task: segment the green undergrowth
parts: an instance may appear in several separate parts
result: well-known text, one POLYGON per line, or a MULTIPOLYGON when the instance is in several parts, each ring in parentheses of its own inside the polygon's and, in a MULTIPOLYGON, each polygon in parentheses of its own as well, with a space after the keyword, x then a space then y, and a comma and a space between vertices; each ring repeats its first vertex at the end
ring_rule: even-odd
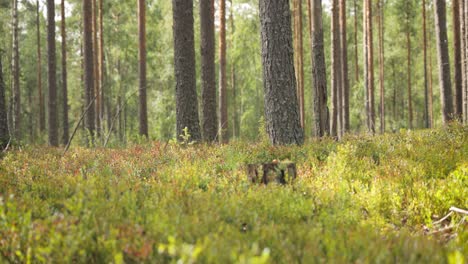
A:
MULTIPOLYGON (((72 148, 63 158, 60 150, 34 147, 9 152, 0 162, 0 262, 25 263, 369 263, 463 263, 468 260, 468 234, 466 225, 459 225, 456 237, 447 242, 439 237, 425 234, 423 226, 430 229, 433 221, 445 215, 451 206, 468 208, 468 128, 457 125, 438 130, 408 131, 380 136, 348 136, 339 143, 332 140, 312 141, 300 147, 275 147, 262 143, 235 142, 222 146, 193 145, 183 146, 173 143, 154 142, 121 149, 96 149, 72 148), (269 185, 265 186, 253 185, 247 181, 246 164, 274 160, 290 160, 297 163, 299 178, 290 186, 269 185)), ((451 222, 461 221, 461 216, 453 216, 451 222)))

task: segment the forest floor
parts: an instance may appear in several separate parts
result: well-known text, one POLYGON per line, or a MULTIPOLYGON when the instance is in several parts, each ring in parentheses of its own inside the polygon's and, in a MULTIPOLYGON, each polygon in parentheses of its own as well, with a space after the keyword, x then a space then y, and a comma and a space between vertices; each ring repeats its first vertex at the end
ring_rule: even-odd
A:
POLYGON ((381 136, 349 136, 340 142, 329 140, 311 141, 300 147, 274 147, 265 142, 256 143, 236 142, 222 146, 192 145, 154 142, 117 149, 90 149, 74 147, 62 158, 62 150, 33 146, 8 152, 0 162, 0 262, 25 263, 34 262, 85 263, 367 263, 463 263, 468 261, 468 226, 462 214, 454 213, 438 226, 433 223, 448 213, 452 206, 468 210, 468 128, 456 125, 444 129, 400 132, 381 136), (297 163, 298 179, 291 185, 256 185, 249 182, 246 175, 246 164, 274 160, 292 160, 297 163))

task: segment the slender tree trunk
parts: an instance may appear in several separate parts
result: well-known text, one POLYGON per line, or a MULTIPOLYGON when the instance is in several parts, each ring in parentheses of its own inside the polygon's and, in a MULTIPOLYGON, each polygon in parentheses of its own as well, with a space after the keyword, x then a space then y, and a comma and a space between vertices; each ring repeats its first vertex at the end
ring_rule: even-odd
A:
POLYGON ((209 142, 213 142, 217 139, 218 127, 216 93, 215 52, 214 4, 214 0, 200 0, 200 9, 201 55, 201 65, 202 69, 201 73, 202 79, 202 108, 203 118, 202 120, 203 136, 204 141, 209 142))
POLYGON ((427 42, 428 56, 429 65, 428 66, 428 82, 429 80, 428 89, 428 106, 429 116, 430 128, 434 127, 433 104, 433 81, 432 68, 433 70, 432 63, 432 51, 430 47, 430 42, 427 42))
POLYGON ((454 52, 454 88, 455 92, 454 109, 455 118, 461 120, 463 113, 463 103, 462 80, 462 70, 461 63, 462 65, 461 55, 461 39, 460 13, 459 6, 460 8, 459 0, 452 0, 452 6, 453 30, 454 52))
POLYGON ((359 68, 358 49, 358 11, 357 0, 353 0, 354 2, 354 39, 355 59, 355 83, 358 83, 359 81, 359 68))
POLYGON ((347 38, 347 17, 346 0, 340 0, 340 29, 341 37, 340 35, 341 47, 341 74, 342 94, 342 98, 341 102, 342 108, 341 119, 342 127, 341 132, 344 133, 348 132, 350 128, 349 105, 349 88, 348 65, 347 38))
POLYGON ((329 113, 327 103, 327 83, 323 33, 322 10, 322 4, 321 0, 308 0, 308 12, 310 32, 312 70, 313 84, 313 94, 314 130, 315 136, 320 137, 326 136, 329 132, 329 113))
POLYGON ((412 95, 411 66, 411 44, 410 29, 411 27, 410 22, 410 18, 408 2, 406 2, 407 3, 406 20, 406 29, 407 51, 407 83, 408 105, 408 126, 411 130, 413 127, 413 116, 412 99, 412 95))
POLYGON ((47 0, 47 34, 48 56, 48 90, 49 88, 48 114, 49 132, 48 130, 49 138, 49 145, 54 146, 58 146, 59 142, 58 135, 58 125, 57 102, 57 96, 56 73, 56 54, 55 31, 55 5, 54 0, 47 0))
POLYGON ((139 39, 139 134, 144 137, 148 138, 148 127, 147 104, 147 95, 146 88, 147 90, 146 69, 146 17, 145 12, 146 6, 145 0, 138 0, 138 17, 139 39))
POLYGON ((18 36, 19 32, 18 25, 18 0, 13 0, 13 53, 12 68, 13 76, 12 80, 13 100, 13 128, 14 135, 16 139, 21 139, 21 103, 20 82, 19 49, 19 41, 18 36))
POLYGON ((464 14, 465 5, 464 1, 458 1, 459 7, 458 6, 459 12, 460 33, 459 37, 460 41, 460 53, 461 80, 461 86, 462 116, 461 121, 465 123, 466 117, 465 102, 465 98, 466 94, 465 93, 467 85, 466 84, 467 79, 466 60, 466 44, 467 46, 465 35, 466 35, 465 12, 464 14))
POLYGON ((228 118, 227 95, 227 86, 226 63, 226 5, 225 7, 226 0, 220 0, 220 29, 219 33, 220 41, 220 59, 219 82, 219 117, 220 115, 219 126, 220 132, 219 134, 221 143, 228 143, 228 118))
POLYGON ((365 82, 364 84, 366 92, 366 101, 367 123, 368 131, 373 134, 375 133, 375 111, 374 88, 374 78, 373 55, 373 42, 372 19, 372 0, 364 0, 364 57, 365 65, 364 70, 365 82))
POLYGON ((177 137, 181 140, 180 135, 184 135, 184 129, 187 128, 192 140, 198 141, 201 140, 201 136, 199 123, 198 108, 196 85, 195 66, 194 33, 193 0, 172 0, 173 10, 173 16, 174 52, 176 88, 176 105, 177 137))
POLYGON ((39 0, 37 0, 36 3, 36 21, 37 43, 37 85, 38 89, 39 107, 39 129, 41 133, 45 131, 45 122, 44 105, 44 101, 42 87, 42 62, 41 48, 40 25, 40 11, 39 0))
POLYGON ((463 51, 464 57, 463 63, 464 65, 464 75, 465 77, 463 85, 464 85, 463 98, 463 105, 464 113, 463 115, 465 124, 468 124, 468 3, 463 2, 465 1, 460 1, 461 5, 461 12, 463 15, 462 24, 464 27, 464 29, 462 37, 464 45, 463 51))
POLYGON ((426 13, 426 1, 422 0, 422 4, 423 32, 423 61, 424 83, 424 100, 425 104, 424 111, 425 127, 430 129, 431 125, 429 114, 429 99, 428 82, 427 61, 427 34, 426 13))
MULTIPOLYGON (((236 84, 236 69, 235 60, 233 55, 233 52, 231 52, 231 84, 233 100, 232 99, 233 108, 232 106, 233 112, 233 127, 232 129, 234 138, 240 138, 240 125, 238 119, 237 89, 236 84)), ((230 0, 230 18, 229 16, 231 31, 231 50, 234 50, 235 26, 234 21, 234 16, 233 12, 234 8, 233 0, 230 0)))
POLYGON ((95 121, 94 83, 94 63, 93 40, 93 27, 92 29, 93 19, 92 10, 93 0, 83 0, 83 38, 84 68, 84 78, 86 98, 86 105, 92 105, 86 115, 85 126, 90 138, 89 138, 88 142, 90 145, 94 145, 95 121))
POLYGON ((302 0, 293 0, 294 26, 294 52, 295 62, 295 74, 297 82, 297 90, 299 106, 301 127, 304 128, 304 114, 305 116, 304 107, 304 78, 303 55, 303 38, 302 7, 302 0))
MULTIPOLYGON (((104 130, 104 120, 105 104, 106 100, 105 95, 105 64, 104 47, 104 43, 103 10, 103 4, 104 0, 99 0, 99 9, 98 7, 99 15, 99 47, 98 51, 99 51, 98 57, 99 61, 99 70, 98 74, 100 79, 99 83, 100 99, 100 117, 99 115, 101 125, 101 129, 104 130)), ((109 122, 111 121, 107 120, 109 122)))
POLYGON ((96 135, 99 139, 101 136, 101 124, 100 119, 101 115, 100 111, 101 107, 101 102, 99 94, 100 94, 100 81, 99 70, 100 66, 99 57, 99 52, 98 29, 98 19, 97 21, 98 13, 98 9, 97 0, 93 0, 92 7, 92 16, 93 44, 93 51, 94 69, 93 67, 94 73, 94 89, 95 87, 94 95, 95 99, 96 97, 95 104, 95 121, 96 135))
POLYGON ((264 83, 264 100, 266 123, 268 133, 273 144, 302 144, 304 140, 303 130, 300 125, 300 117, 296 91, 296 82, 294 74, 294 56, 292 46, 291 18, 289 6, 289 1, 280 1, 260 0, 259 3, 261 30, 262 52, 263 77, 264 83))
POLYGON ((383 0, 379 0, 379 14, 378 19, 379 41, 379 77, 380 99, 380 132, 381 134, 385 133, 385 93, 384 78, 385 74, 384 67, 385 60, 384 55, 384 4, 383 0))
POLYGON ((5 91, 6 89, 3 76, 3 70, 2 59, 3 55, 1 51, 0 52, 0 149, 3 150, 6 146, 7 145, 10 138, 8 126, 8 117, 6 104, 5 91))
POLYGON ((394 82, 393 89, 392 105, 393 107, 393 125, 394 123, 393 129, 396 129, 397 121, 398 117, 397 112, 397 89, 396 80, 397 80, 395 67, 395 63, 396 62, 392 61, 392 70, 393 84, 394 82))
POLYGON ((453 102, 451 86, 450 71, 450 64, 448 48, 447 28, 446 17, 446 5, 445 0, 434 0, 435 24, 436 35, 438 56, 439 72, 439 76, 441 100, 441 106, 442 112, 443 122, 446 126, 453 118, 453 102))
POLYGON ((341 121, 341 104, 340 102, 342 98, 341 71, 341 59, 339 17, 339 11, 338 0, 332 0, 332 23, 331 21, 332 28, 332 42, 331 40, 332 48, 332 58, 331 83, 332 87, 331 91, 332 109, 332 115, 330 129, 330 135, 333 137, 341 137, 341 130, 342 126, 341 121))
POLYGON ((67 39, 66 35, 65 6, 65 1, 61 0, 61 27, 62 49, 62 94, 63 98, 62 100, 63 106, 62 104, 63 118, 63 134, 62 143, 66 146, 69 140, 68 110, 68 103, 67 70, 67 39))

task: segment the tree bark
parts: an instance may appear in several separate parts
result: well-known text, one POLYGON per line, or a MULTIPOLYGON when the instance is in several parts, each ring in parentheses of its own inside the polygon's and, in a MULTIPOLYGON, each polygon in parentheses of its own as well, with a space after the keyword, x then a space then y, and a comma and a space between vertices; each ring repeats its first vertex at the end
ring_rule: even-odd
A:
POLYGON ((406 29, 407 51, 407 83, 408 105, 408 126, 411 130, 413 127, 413 113, 412 101, 412 97, 411 68, 411 42, 410 31, 411 27, 410 22, 410 18, 408 2, 405 3, 407 3, 406 18, 406 29))
POLYGON ((10 138, 8 126, 8 120, 6 103, 5 94, 6 87, 5 86, 3 75, 3 70, 2 59, 3 55, 1 51, 0 52, 0 149, 3 150, 6 146, 7 145, 10 138))
POLYGON ((36 22, 37 44, 37 85, 38 89, 39 109, 39 130, 41 133, 45 131, 45 120, 44 105, 44 101, 42 87, 42 59, 41 48, 40 25, 40 11, 39 0, 37 0, 36 3, 36 22))
POLYGON ((364 0, 364 30, 363 28, 364 36, 364 63, 365 61, 364 70, 364 85, 366 93, 366 102, 367 124, 368 129, 369 133, 374 134, 375 132, 375 111, 374 88, 374 78, 373 55, 373 43, 372 20, 372 0, 364 0))
POLYGON ((466 94, 465 93, 467 85, 467 70, 466 65, 467 67, 466 60, 467 56, 466 49, 467 45, 465 36, 466 34, 466 30, 465 15, 464 11, 465 9, 465 5, 464 1, 458 1, 459 7, 459 13, 460 33, 459 37, 460 41, 460 53, 461 59, 460 57, 461 76, 460 74, 461 80, 462 114, 461 122, 465 122, 466 118, 465 99, 466 94))
POLYGON ((65 12, 65 1, 63 0, 61 2, 61 27, 62 49, 62 92, 63 100, 62 98, 63 124, 63 132, 62 143, 65 145, 69 142, 69 135, 68 112, 68 102, 67 67, 67 44, 65 12))
POLYGON ((202 109, 203 117, 202 121, 203 137, 204 141, 209 142, 213 142, 217 139, 218 127, 216 93, 215 52, 215 41, 214 18, 214 0, 200 0, 200 11, 201 45, 201 65, 202 69, 201 73, 202 81, 202 109))
POLYGON ((341 74, 342 98, 341 102, 342 106, 341 118, 342 128, 342 133, 348 132, 350 128, 349 105, 349 88, 348 65, 347 38, 347 17, 346 0, 340 0, 340 29, 341 37, 340 35, 341 55, 341 74))
POLYGON ((359 81, 359 68, 358 49, 358 11, 357 0, 354 0, 354 40, 355 58, 355 83, 358 83, 359 81))
POLYGON ((302 0, 294 0, 293 13, 294 11, 294 33, 295 69, 297 84, 297 89, 300 117, 301 127, 304 128, 304 118, 305 114, 304 109, 304 75, 303 52, 303 38, 302 7, 302 0))
POLYGON ((221 143, 228 143, 228 125, 227 86, 226 63, 226 4, 225 6, 226 0, 220 0, 220 26, 219 37, 220 47, 219 78, 219 114, 220 118, 219 121, 219 125, 220 133, 219 134, 221 143))
POLYGON ((461 121, 463 114, 463 100, 462 79, 461 40, 460 10, 459 7, 460 7, 459 0, 452 0, 452 14, 453 24, 454 58, 454 88, 455 92, 454 109, 455 118, 461 121))
MULTIPOLYGON (((233 117, 233 121, 232 134, 234 138, 240 138, 240 124, 238 116, 237 92, 236 79, 236 69, 235 60, 233 55, 231 55, 231 84, 233 100, 232 101, 233 117)), ((235 29, 234 18, 233 10, 234 10, 233 0, 230 0, 230 17, 229 17, 231 29, 231 49, 234 50, 235 29)), ((233 54, 233 52, 230 53, 233 54)))
POLYGON ((463 8, 460 10, 465 10, 461 13, 463 13, 463 20, 462 24, 464 25, 464 30, 462 38, 465 45, 463 50, 464 54, 464 62, 463 60, 464 68, 464 77, 465 75, 464 83, 463 100, 464 116, 463 114, 465 124, 468 124, 468 3, 463 2, 465 1, 460 1, 460 3, 462 3, 463 8))
POLYGON ((260 0, 259 4, 261 28, 262 57, 264 88, 264 101, 267 130, 272 144, 302 144, 304 140, 303 130, 300 125, 300 118, 296 92, 296 82, 294 74, 294 67, 292 43, 291 20, 291 16, 289 6, 289 1, 280 1, 260 0))
POLYGON ((381 0, 378 1, 379 6, 378 27, 379 33, 379 76, 380 98, 380 132, 381 134, 385 133, 385 93, 384 78, 385 74, 384 67, 385 60, 384 55, 384 2, 381 0))
POLYGON ((174 57, 176 84, 176 108, 177 138, 181 140, 181 135, 184 135, 184 129, 187 128, 190 135, 190 139, 197 141, 201 140, 201 136, 199 123, 197 95, 196 87, 195 64, 194 35, 193 0, 172 0, 173 12, 174 57))
MULTIPOLYGON (((98 9, 99 13, 99 47, 98 52, 99 68, 98 72, 100 80, 99 82, 100 100, 100 112, 99 110, 100 117, 101 129, 104 129, 104 114, 106 98, 105 97, 105 67, 104 44, 104 38, 103 15, 103 4, 104 0, 99 0, 99 5, 98 9)), ((108 123, 111 120, 107 119, 108 123)))
POLYGON ((427 60, 427 33, 426 12, 426 1, 422 0, 422 4, 423 32, 423 61, 424 83, 424 113, 425 125, 426 129, 431 127, 431 123, 429 113, 429 96, 428 81, 427 60))
POLYGON ((92 105, 86 115, 85 124, 86 129, 89 134, 88 144, 94 145, 95 121, 94 82, 94 63, 93 40, 93 33, 92 26, 93 22, 92 9, 92 0, 83 0, 83 37, 84 71, 85 96, 86 100, 86 105, 92 105))
POLYGON ((331 24, 332 36, 331 46, 332 57, 331 64, 332 62, 331 79, 331 83, 332 87, 331 91, 332 109, 332 114, 330 128, 330 135, 333 137, 341 137, 341 130, 342 126, 341 121, 341 104, 340 102, 342 98, 341 69, 341 47, 340 38, 339 15, 339 11, 338 0, 332 0, 332 20, 331 24))
POLYGON ((322 4, 321 0, 308 0, 308 6, 309 14, 308 12, 310 30, 311 48, 312 73, 313 81, 313 94, 314 130, 315 137, 321 137, 326 136, 329 132, 329 113, 327 103, 327 83, 323 33, 322 10, 322 4))
POLYGON ((48 108, 49 146, 58 146, 59 142, 58 135, 58 126, 57 103, 57 96, 56 73, 56 54, 55 31, 55 5, 54 0, 47 0, 47 34, 48 56, 48 84, 49 94, 48 108))
POLYGON ((148 127, 147 104, 147 91, 146 69, 147 71, 146 62, 146 5, 145 0, 138 0, 138 17, 139 39, 139 132, 140 136, 148 137, 148 127))
POLYGON ((94 87, 95 89, 94 93, 94 97, 96 97, 95 106, 95 121, 96 135, 99 139, 101 136, 101 112, 100 114, 101 106, 101 102, 99 94, 100 94, 100 81, 99 70, 100 66, 99 55, 98 27, 98 19, 97 21, 98 13, 98 9, 97 0, 93 0, 92 7, 92 14, 93 18, 92 21, 93 39, 93 43, 94 75, 94 87))
POLYGON ((453 118, 453 103, 451 86, 450 71, 450 64, 448 46, 447 30, 446 19, 446 5, 445 0, 434 0, 435 26, 437 45, 439 72, 439 77, 441 100, 441 105, 443 122, 446 126, 453 118))
POLYGON ((19 32, 18 25, 18 0, 13 0, 13 26, 13 53, 12 68, 13 76, 12 80, 13 100, 13 129, 14 135, 17 140, 21 139, 21 103, 20 82, 19 49, 19 41, 18 36, 19 32))

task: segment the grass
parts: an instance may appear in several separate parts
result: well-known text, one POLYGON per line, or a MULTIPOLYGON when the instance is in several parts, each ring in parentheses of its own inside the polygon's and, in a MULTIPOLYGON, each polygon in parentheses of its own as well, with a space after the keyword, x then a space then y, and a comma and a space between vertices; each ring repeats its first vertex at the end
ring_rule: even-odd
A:
MULTIPOLYGON (((185 146, 156 142, 119 149, 96 149, 72 148, 63 158, 60 150, 34 147, 9 152, 0 162, 0 262, 28 263, 207 263, 463 263, 468 260, 468 235, 466 224, 459 227, 455 238, 447 241, 440 236, 426 235, 423 227, 431 229, 431 223, 446 214, 450 206, 468 207, 468 128, 456 125, 440 130, 409 131, 374 137, 349 137, 338 143, 331 140, 314 141, 300 147, 272 147, 265 143, 236 142, 223 146, 185 146), (291 160, 297 163, 299 179, 291 186, 253 185, 247 181, 245 163, 270 161, 274 159, 291 160)), ((451 222, 460 221, 461 216, 453 216, 451 222)))

